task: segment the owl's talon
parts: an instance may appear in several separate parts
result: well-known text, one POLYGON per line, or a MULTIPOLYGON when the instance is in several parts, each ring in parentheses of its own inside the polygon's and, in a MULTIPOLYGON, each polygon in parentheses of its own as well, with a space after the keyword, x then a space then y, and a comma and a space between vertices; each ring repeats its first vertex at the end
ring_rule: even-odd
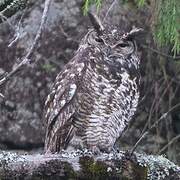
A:
POLYGON ((91 151, 93 155, 100 155, 101 153, 100 149, 96 146, 92 146, 90 149, 90 151, 91 151))

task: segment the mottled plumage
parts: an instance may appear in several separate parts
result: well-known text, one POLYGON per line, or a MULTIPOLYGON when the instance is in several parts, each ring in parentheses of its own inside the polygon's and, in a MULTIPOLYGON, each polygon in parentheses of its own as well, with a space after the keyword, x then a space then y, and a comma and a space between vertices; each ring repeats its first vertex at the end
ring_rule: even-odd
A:
POLYGON ((138 87, 139 79, 139 60, 137 53, 136 45, 134 41, 134 37, 141 29, 134 29, 125 34, 121 32, 120 28, 117 26, 111 26, 109 25, 103 26, 97 17, 90 15, 90 18, 94 28, 88 32, 82 41, 74 57, 57 76, 52 90, 47 99, 45 106, 45 116, 47 128, 46 130, 45 149, 46 152, 60 152, 61 150, 73 147, 78 148, 87 148, 95 152, 103 151, 110 152, 112 149, 118 137, 119 138, 134 114, 138 103, 139 93, 138 87))

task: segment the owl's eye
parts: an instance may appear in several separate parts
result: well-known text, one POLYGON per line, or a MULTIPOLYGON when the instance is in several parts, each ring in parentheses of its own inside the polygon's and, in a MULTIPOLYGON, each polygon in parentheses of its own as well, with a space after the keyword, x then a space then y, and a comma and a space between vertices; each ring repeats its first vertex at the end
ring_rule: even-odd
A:
POLYGON ((116 47, 123 48, 130 46, 129 45, 129 43, 119 43, 119 45, 118 43, 116 47))
POLYGON ((99 43, 103 43, 104 42, 103 39, 99 38, 100 37, 95 37, 95 41, 99 43))

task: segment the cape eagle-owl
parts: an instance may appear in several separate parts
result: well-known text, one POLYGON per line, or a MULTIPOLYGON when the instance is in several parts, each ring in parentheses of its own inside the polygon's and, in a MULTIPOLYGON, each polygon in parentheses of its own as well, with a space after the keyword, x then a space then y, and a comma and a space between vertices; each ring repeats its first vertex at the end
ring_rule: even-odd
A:
POLYGON ((89 15, 93 28, 86 35, 81 42, 75 55, 57 76, 51 92, 48 97, 45 104, 46 135, 45 142, 45 151, 53 153, 59 152, 63 149, 72 148, 86 148, 96 153, 100 151, 110 152, 112 149, 118 137, 120 137, 122 133, 128 124, 135 112, 137 107, 139 95, 139 66, 140 60, 137 55, 137 50, 134 38, 142 29, 133 28, 130 32, 124 33, 122 32, 120 27, 109 25, 103 25, 96 15, 91 14, 89 15))

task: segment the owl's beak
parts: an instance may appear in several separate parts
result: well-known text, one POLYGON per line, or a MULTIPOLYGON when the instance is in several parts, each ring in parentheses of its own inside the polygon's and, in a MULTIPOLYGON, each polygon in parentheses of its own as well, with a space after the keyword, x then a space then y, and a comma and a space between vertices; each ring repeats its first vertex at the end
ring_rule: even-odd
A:
POLYGON ((96 15, 89 12, 88 11, 88 15, 91 22, 95 30, 96 30, 98 34, 101 34, 104 29, 104 28, 100 20, 96 15))

